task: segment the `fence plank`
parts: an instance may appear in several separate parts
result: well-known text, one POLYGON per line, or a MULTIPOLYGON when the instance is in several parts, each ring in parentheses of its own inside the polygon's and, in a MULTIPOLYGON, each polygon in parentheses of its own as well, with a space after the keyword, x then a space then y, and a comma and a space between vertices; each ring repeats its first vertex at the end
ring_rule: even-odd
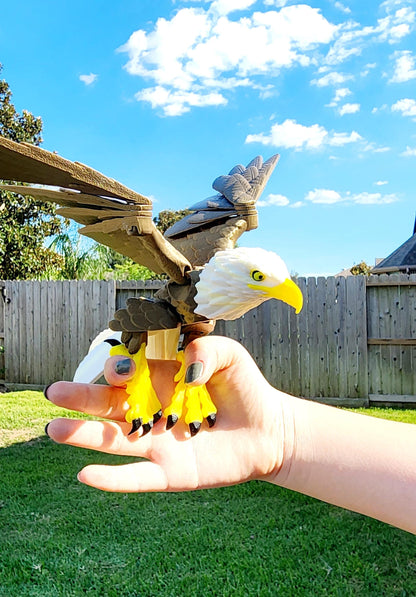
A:
MULTIPOLYGON (((310 397, 311 395, 310 382, 310 356, 308 330, 307 310, 305 305, 298 317, 298 343, 299 371, 299 395, 310 397)), ((299 278, 297 281, 306 303, 307 291, 307 280, 304 278, 299 278)))
POLYGON ((106 327, 115 309, 115 285, 113 281, 101 283, 73 281, 51 282, 6 281, 6 294, 10 302, 5 304, 5 378, 8 383, 36 385, 43 385, 59 379, 71 379, 78 363, 86 352, 93 337, 106 327))
POLYGON ((337 396, 339 393, 339 383, 337 371, 337 348, 336 339, 338 327, 338 320, 336 310, 336 295, 335 278, 331 277, 326 280, 326 294, 325 317, 325 326, 327 337, 327 396, 337 396))
POLYGON ((369 333, 368 348, 369 370, 369 394, 374 395, 409 395, 416 393, 416 371, 414 365, 416 337, 416 289, 414 283, 416 279, 415 275, 392 274, 380 276, 376 280, 367 281, 368 329, 369 333))

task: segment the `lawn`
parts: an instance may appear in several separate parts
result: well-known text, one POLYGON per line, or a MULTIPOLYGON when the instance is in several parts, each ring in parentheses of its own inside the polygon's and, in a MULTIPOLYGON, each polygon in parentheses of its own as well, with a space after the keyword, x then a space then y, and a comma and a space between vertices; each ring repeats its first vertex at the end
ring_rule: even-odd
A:
MULTIPOLYGON (((80 485, 76 479, 76 472, 88 462, 122 463, 129 460, 54 444, 43 433, 45 423, 63 412, 46 401, 39 392, 1 394, 0 565, 0 597, 97 595, 104 596, 262 596, 269 595, 296 596, 416 596, 416 537, 367 518, 261 482, 254 482, 236 487, 180 494, 108 494, 80 485)), ((370 410, 368 414, 416 422, 416 411, 370 410)))

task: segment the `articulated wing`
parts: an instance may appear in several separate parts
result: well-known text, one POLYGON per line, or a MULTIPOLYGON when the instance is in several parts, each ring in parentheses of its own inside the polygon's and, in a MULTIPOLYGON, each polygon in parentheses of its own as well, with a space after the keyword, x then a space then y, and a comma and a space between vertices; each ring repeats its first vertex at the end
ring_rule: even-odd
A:
POLYGON ((61 215, 85 225, 79 232, 109 247, 158 273, 165 273, 178 283, 183 283, 185 272, 191 267, 189 261, 162 236, 152 221, 152 201, 93 169, 77 162, 72 162, 36 146, 24 143, 19 144, 0 136, 0 179, 10 181, 57 187, 60 189, 25 186, 12 184, 0 186, 1 189, 24 195, 29 195, 40 200, 56 203, 63 207, 57 211, 61 215))
POLYGON ((280 155, 276 154, 264 162, 261 156, 254 158, 247 166, 237 165, 226 175, 218 177, 211 186, 219 193, 194 205, 189 209, 193 212, 173 225, 165 234, 172 244, 185 255, 192 264, 202 266, 219 250, 234 248, 239 237, 246 231, 256 228, 258 224, 258 219, 256 203, 277 163, 280 155))

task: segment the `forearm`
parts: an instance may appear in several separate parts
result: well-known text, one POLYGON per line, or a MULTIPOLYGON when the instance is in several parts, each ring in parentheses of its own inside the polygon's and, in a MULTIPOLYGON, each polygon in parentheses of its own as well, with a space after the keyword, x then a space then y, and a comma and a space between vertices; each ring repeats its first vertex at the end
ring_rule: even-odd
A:
POLYGON ((388 421, 337 409, 301 399, 284 396, 284 421, 285 433, 283 465, 273 480, 274 483, 339 506, 370 516, 416 534, 416 426, 388 421))

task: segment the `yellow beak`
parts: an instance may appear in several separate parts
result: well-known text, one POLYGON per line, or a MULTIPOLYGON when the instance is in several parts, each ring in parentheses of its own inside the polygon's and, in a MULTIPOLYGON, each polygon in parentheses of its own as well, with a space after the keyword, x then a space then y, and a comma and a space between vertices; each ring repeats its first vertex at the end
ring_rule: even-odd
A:
POLYGON ((287 278, 283 283, 273 287, 262 286, 261 290, 265 292, 270 298, 274 298, 282 301, 293 307, 297 315, 301 311, 303 304, 303 295, 299 288, 291 279, 287 278))

